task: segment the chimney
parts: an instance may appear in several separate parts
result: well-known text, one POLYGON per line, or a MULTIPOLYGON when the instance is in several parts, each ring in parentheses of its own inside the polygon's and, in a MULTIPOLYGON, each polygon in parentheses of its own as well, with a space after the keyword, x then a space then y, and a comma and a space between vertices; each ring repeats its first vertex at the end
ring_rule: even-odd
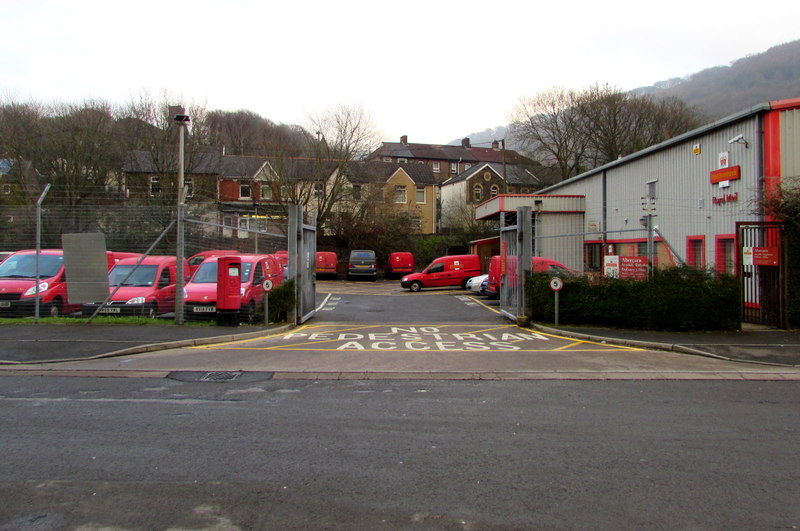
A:
POLYGON ((500 142, 496 140, 493 140, 492 145, 492 149, 496 151, 498 151, 500 148, 500 142))
POLYGON ((468 137, 462 139, 462 147, 463 147, 467 149, 471 149, 470 140, 468 137))
POLYGON ((402 135, 400 139, 401 144, 406 145, 408 144, 408 139, 407 135, 402 135))

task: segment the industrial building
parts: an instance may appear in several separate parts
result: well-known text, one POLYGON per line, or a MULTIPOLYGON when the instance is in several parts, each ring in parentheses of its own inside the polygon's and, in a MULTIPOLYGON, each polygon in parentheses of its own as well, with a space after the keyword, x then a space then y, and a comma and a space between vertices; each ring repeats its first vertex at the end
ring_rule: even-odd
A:
MULTIPOLYGON (((770 220, 764 211, 764 199, 779 193, 781 187, 796 185, 800 180, 800 98, 761 104, 625 157, 529 195, 498 196, 478 206, 476 212, 477 219, 492 219, 508 213, 521 204, 531 206, 533 212, 534 254, 556 259, 572 267, 598 274, 606 273, 609 263, 619 268, 619 261, 625 259, 623 274, 637 275, 643 261, 649 259, 648 266, 661 267, 684 264, 752 278, 753 285, 746 288, 746 304, 757 309, 763 306, 766 288, 783 281, 784 262, 778 235, 766 232, 764 226, 751 235, 740 230, 748 225, 759 227, 770 220), (547 243, 552 237, 561 243, 547 243), (582 258, 576 264, 576 254, 582 258)), ((774 290, 785 292, 779 285, 774 290)))

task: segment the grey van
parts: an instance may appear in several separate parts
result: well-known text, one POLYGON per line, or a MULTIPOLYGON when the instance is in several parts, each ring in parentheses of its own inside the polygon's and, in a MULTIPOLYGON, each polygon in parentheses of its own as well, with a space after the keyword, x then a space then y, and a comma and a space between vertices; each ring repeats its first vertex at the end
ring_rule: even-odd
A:
POLYGON ((349 259, 347 276, 348 280, 359 277, 368 278, 374 281, 377 280, 377 264, 375 252, 371 250, 352 250, 349 259))

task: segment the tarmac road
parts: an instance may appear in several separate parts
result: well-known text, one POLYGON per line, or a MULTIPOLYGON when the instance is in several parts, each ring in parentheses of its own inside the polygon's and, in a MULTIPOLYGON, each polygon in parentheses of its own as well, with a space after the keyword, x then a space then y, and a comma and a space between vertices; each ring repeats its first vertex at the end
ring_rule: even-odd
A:
POLYGON ((460 290, 429 290, 412 294, 390 282, 319 282, 318 289, 319 312, 304 327, 231 327, 78 325, 74 326, 34 325, 0 325, 0 370, 76 373, 105 372, 116 376, 155 373, 218 371, 274 373, 276 378, 382 378, 521 379, 586 378, 614 379, 715 378, 800 379, 800 333, 776 330, 685 334, 564 327, 556 329, 534 325, 535 329, 520 329, 499 315, 495 304, 460 290), (364 334, 367 343, 353 345, 299 341, 299 334, 317 334, 317 338, 332 334, 364 334), (519 335, 503 345, 502 334, 519 335), (426 343, 408 334, 426 334, 426 343), (733 362, 724 358, 736 358, 750 363, 733 362), (470 338, 477 331, 484 336, 470 338))

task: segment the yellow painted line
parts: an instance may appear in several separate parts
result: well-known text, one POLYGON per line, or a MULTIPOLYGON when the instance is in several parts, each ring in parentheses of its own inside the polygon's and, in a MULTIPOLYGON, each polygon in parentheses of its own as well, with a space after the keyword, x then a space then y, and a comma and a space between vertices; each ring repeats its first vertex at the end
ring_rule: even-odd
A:
POLYGON ((501 312, 497 309, 493 307, 489 306, 474 296, 470 296, 476 303, 485 308, 497 314, 501 314, 501 312))
MULTIPOLYGON (((565 351, 558 349, 519 349, 515 350, 503 349, 449 349, 445 350, 433 349, 401 349, 397 348, 387 349, 373 349, 369 348, 359 349, 313 348, 301 348, 284 348, 279 350, 306 352, 327 352, 350 353, 426 353, 430 354, 453 353, 473 353, 478 354, 482 353, 493 354, 516 354, 521 353, 525 354, 540 353, 565 353, 565 351)), ((609 346, 605 348, 580 349, 567 352, 579 352, 583 353, 600 352, 605 352, 609 350, 619 350, 609 346)), ((262 351, 273 350, 273 348, 244 347, 225 348, 225 350, 246 351, 262 351)))

